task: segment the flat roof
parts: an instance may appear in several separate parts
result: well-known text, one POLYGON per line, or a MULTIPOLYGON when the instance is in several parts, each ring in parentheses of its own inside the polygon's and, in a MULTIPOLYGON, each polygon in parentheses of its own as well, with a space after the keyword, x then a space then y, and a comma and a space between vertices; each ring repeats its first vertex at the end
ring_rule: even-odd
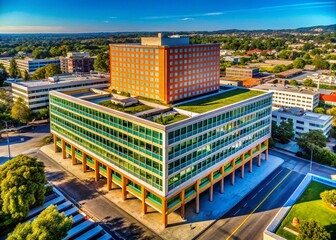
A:
POLYGON ((273 113, 277 113, 285 115, 294 116, 302 118, 303 120, 307 120, 323 124, 333 118, 332 117, 332 116, 324 114, 317 113, 308 111, 304 111, 304 109, 303 108, 295 107, 293 108, 281 108, 273 111, 273 113))
POLYGON ((298 93, 303 94, 314 95, 319 93, 316 88, 313 88, 301 86, 296 86, 280 84, 272 84, 266 83, 268 84, 264 84, 253 87, 253 89, 258 90, 276 91, 280 91, 298 93))
POLYGON ((265 92, 246 89, 247 88, 232 88, 222 92, 208 97, 199 99, 194 101, 187 102, 175 107, 187 111, 198 113, 203 113, 211 111, 219 108, 246 100, 260 95, 265 94, 265 92))
POLYGON ((17 85, 29 88, 30 87, 52 86, 56 86, 56 85, 74 82, 85 81, 95 80, 104 79, 109 79, 109 75, 107 74, 88 74, 80 75, 70 74, 72 75, 67 74, 69 75, 64 75, 56 76, 60 79, 56 82, 54 82, 47 79, 41 80, 34 80, 24 81, 10 82, 14 85, 17 85))

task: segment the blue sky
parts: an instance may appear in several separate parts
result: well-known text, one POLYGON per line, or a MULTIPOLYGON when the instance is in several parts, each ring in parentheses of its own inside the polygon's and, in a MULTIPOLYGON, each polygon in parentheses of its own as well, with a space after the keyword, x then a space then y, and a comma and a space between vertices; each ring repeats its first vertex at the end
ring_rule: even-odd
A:
POLYGON ((299 0, 261 0, 257 1, 249 0, 205 0, 147 0, 143 1, 135 0, 56 0, 52 1, 44 0, 0 0, 0 33, 15 32, 101 32, 130 31, 161 31, 200 30, 245 29, 270 29, 293 28, 317 25, 327 25, 336 23, 336 0, 315 1, 299 0))

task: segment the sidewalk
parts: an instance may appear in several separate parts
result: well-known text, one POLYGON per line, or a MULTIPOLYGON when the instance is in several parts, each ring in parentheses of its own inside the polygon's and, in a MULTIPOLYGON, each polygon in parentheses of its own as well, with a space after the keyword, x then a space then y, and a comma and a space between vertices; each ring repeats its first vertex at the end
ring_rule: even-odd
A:
MULTIPOLYGON (((253 173, 248 173, 248 166, 246 166, 244 180, 240 177, 241 175, 239 170, 236 171, 236 182, 234 186, 231 185, 230 176, 225 181, 224 194, 219 194, 219 184, 214 185, 214 194, 212 203, 208 201, 209 195, 207 190, 200 195, 200 214, 195 214, 195 202, 191 201, 186 206, 186 211, 185 220, 181 219, 179 210, 173 213, 168 216, 168 227, 164 230, 161 224, 161 214, 148 207, 149 213, 145 215, 141 215, 141 203, 138 199, 132 198, 125 201, 121 201, 121 189, 115 189, 107 192, 106 187, 103 183, 105 179, 95 183, 97 187, 97 193, 101 194, 142 223, 150 228, 164 239, 179 239, 183 240, 192 239, 223 215, 244 197, 274 170, 283 163, 283 159, 269 155, 269 161, 262 161, 261 167, 253 166, 253 173)), ((48 145, 39 149, 53 159, 59 164, 72 173, 81 180, 87 181, 94 178, 94 172, 83 173, 81 164, 72 166, 70 159, 62 159, 61 153, 53 153, 52 145, 48 145)))

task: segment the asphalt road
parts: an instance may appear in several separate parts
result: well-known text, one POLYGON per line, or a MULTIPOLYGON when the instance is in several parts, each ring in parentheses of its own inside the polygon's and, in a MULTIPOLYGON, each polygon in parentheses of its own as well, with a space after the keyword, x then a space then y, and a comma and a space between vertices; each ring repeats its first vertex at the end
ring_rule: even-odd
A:
POLYGON ((151 239, 155 240, 161 238, 145 226, 119 207, 104 197, 104 193, 97 192, 97 184, 105 185, 107 181, 100 180, 99 182, 81 181, 70 173, 67 169, 65 169, 47 156, 40 152, 36 152, 38 153, 32 154, 45 163, 46 169, 45 169, 48 181, 55 185, 65 196, 74 202, 86 213, 96 221, 99 222, 104 229, 111 233, 114 239, 151 239))
POLYGON ((260 183, 257 187, 213 225, 198 238, 206 240, 211 239, 240 239, 259 240, 263 238, 263 232, 266 227, 303 179, 304 175, 283 167, 279 167, 270 175, 260 183))

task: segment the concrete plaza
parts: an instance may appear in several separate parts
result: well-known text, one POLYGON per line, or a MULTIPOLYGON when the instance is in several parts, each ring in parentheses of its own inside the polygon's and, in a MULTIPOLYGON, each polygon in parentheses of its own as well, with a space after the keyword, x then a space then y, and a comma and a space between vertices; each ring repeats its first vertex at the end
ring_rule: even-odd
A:
MULTIPOLYGON (((113 185, 113 190, 107 192, 105 184, 97 184, 97 193, 101 194, 115 204, 158 234, 165 239, 192 239, 202 232, 241 200, 264 179, 283 163, 283 159, 270 155, 268 161, 263 160, 260 167, 257 167, 257 159, 253 163, 253 169, 252 174, 248 172, 248 166, 245 166, 245 175, 242 179, 241 171, 236 169, 236 178, 234 186, 231 183, 231 175, 225 178, 224 194, 220 194, 220 188, 219 183, 214 186, 213 202, 209 202, 209 195, 208 190, 201 194, 200 199, 200 213, 195 214, 195 201, 193 200, 186 205, 186 209, 185 219, 181 218, 179 209, 169 215, 168 220, 169 224, 167 228, 163 228, 161 222, 161 214, 148 207, 148 212, 145 216, 141 212, 141 201, 128 194, 128 200, 123 201, 121 198, 121 191, 118 187, 113 185)), ((71 159, 62 159, 62 153, 54 153, 53 145, 46 145, 39 150, 51 158, 65 169, 82 181, 92 181, 94 184, 94 171, 83 173, 81 164, 73 166, 71 159)), ((90 213, 94 215, 94 209, 89 209, 90 213)), ((107 181, 103 177, 99 182, 107 181)))

